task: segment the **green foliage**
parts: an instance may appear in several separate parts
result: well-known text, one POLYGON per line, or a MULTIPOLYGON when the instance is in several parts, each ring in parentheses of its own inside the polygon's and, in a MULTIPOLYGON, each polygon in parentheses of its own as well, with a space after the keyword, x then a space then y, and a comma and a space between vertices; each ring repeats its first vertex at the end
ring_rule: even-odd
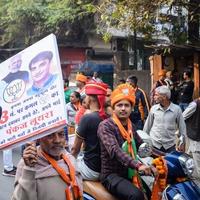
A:
POLYGON ((98 26, 98 30, 101 30, 102 34, 109 32, 109 28, 115 28, 124 31, 128 31, 131 36, 135 30, 139 34, 143 34, 144 38, 148 39, 163 35, 168 36, 171 42, 178 43, 184 43, 187 39, 187 34, 182 25, 188 20, 188 14, 183 17, 182 13, 178 13, 182 16, 180 21, 176 19, 170 14, 173 8, 174 9, 185 8, 191 14, 189 21, 195 18, 194 16, 200 15, 198 11, 200 8, 200 3, 192 3, 196 0, 132 0, 101 0, 99 5, 95 6, 95 13, 99 13, 99 19, 97 24, 98 26), (164 7, 168 7, 167 14, 161 14, 160 9, 164 7), (164 25, 162 30, 158 29, 158 24, 164 25), (190 7, 197 8, 191 12, 189 10, 190 7), (165 25, 168 24, 168 26, 165 25))
POLYGON ((116 28, 120 30, 128 32, 131 34, 136 31, 138 35, 141 33, 146 40, 161 34, 157 29, 157 23, 163 24, 168 23, 174 26, 165 27, 161 30, 162 34, 166 34, 172 42, 179 43, 183 43, 187 38, 186 31, 183 30, 179 21, 170 18, 170 10, 176 6, 183 7, 190 11, 192 7, 189 17, 187 15, 183 20, 187 21, 186 17, 190 20, 195 20, 200 18, 196 15, 199 15, 200 3, 192 3, 198 0, 0 0, 0 46, 4 46, 9 45, 9 47, 23 45, 23 47, 29 45, 44 36, 50 33, 54 33, 59 37, 67 37, 69 30, 73 27, 86 26, 85 29, 88 29, 87 25, 91 27, 91 23, 84 23, 86 18, 92 19, 91 14, 95 14, 95 20, 98 32, 104 35, 103 37, 105 41, 109 41, 111 37, 109 30, 111 28, 116 28), (168 5, 168 9, 169 15, 163 15, 158 12, 161 7, 168 5))
POLYGON ((0 3, 0 45, 5 46, 6 44, 18 46, 19 44, 24 43, 23 46, 30 45, 34 40, 42 37, 48 34, 53 32, 59 36, 65 32, 67 28, 66 24, 72 24, 76 22, 74 21, 79 21, 89 14, 90 14, 89 10, 91 1, 69 0, 13 0, 1 0, 0 3))

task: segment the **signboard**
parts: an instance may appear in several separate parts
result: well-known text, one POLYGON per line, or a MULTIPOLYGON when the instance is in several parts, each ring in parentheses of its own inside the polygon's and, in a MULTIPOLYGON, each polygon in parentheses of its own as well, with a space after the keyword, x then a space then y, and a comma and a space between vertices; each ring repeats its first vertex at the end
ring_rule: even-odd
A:
POLYGON ((3 110, 0 122, 0 150, 18 145, 27 141, 42 137, 53 132, 66 124, 66 119, 65 106, 62 75, 58 50, 57 44, 55 36, 52 34, 22 51, 0 64, 1 73, 0 74, 0 104, 3 110))

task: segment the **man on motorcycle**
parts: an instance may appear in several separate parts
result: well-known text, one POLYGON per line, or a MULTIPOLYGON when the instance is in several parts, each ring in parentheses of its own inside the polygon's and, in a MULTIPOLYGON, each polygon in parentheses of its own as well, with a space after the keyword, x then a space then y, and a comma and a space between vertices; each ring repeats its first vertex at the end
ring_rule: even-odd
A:
POLYGON ((84 153, 84 157, 78 157, 77 162, 78 169, 79 169, 84 180, 98 180, 100 171, 101 164, 100 159, 100 148, 99 141, 97 137, 97 132, 98 126, 101 121, 107 117, 104 110, 105 103, 105 99, 107 92, 107 84, 91 82, 86 84, 85 88, 86 98, 86 103, 90 112, 89 114, 86 114, 82 117, 80 122, 76 131, 76 135, 74 143, 71 152, 73 156, 77 157, 80 151, 83 142, 85 146, 84 153))
POLYGON ((98 136, 100 140, 101 154, 101 170, 100 179, 102 183, 109 192, 119 199, 128 200, 144 200, 144 194, 142 190, 143 188, 138 172, 142 172, 147 175, 151 175, 151 168, 143 164, 137 160, 137 149, 139 145, 143 142, 142 140, 134 129, 130 120, 129 117, 135 102, 134 90, 130 84, 121 84, 114 90, 111 96, 111 104, 113 108, 113 115, 109 118, 100 123, 98 130, 98 136), (128 179, 128 167, 134 170, 131 180, 128 179), (123 144, 127 147, 123 151, 123 144))

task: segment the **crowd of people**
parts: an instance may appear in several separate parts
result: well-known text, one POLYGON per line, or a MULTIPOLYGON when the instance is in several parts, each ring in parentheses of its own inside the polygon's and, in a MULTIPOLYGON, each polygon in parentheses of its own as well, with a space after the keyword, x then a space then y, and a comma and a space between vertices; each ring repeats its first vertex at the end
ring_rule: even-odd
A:
POLYGON ((83 187, 82 180, 96 181, 100 181, 107 191, 120 200, 140 200, 149 199, 150 192, 140 177, 141 172, 146 175, 150 175, 156 173, 156 169, 142 163, 137 158, 137 152, 139 145, 144 142, 137 133, 137 130, 143 130, 150 135, 153 147, 160 151, 168 153, 176 150, 186 152, 186 145, 191 153, 195 161, 195 171, 194 176, 200 179, 200 137, 198 133, 200 129, 199 121, 200 119, 200 99, 192 100, 194 85, 192 80, 190 71, 185 71, 183 77, 184 80, 180 83, 175 83, 172 76, 172 72, 167 72, 162 69, 159 73, 159 79, 154 85, 150 93, 150 98, 138 85, 138 80, 136 76, 132 75, 127 77, 126 81, 122 81, 113 90, 98 77, 96 73, 89 78, 83 74, 77 74, 76 79, 77 87, 77 91, 71 91, 68 86, 68 80, 65 80, 64 88, 66 105, 66 127, 60 129, 53 133, 38 140, 37 143, 31 142, 27 144, 17 168, 15 179, 14 192, 12 198, 13 200, 70 199, 83 199, 83 187), (75 139, 72 147, 68 145, 69 136, 75 133, 75 139), (133 170, 133 174, 128 174, 129 169, 133 170))

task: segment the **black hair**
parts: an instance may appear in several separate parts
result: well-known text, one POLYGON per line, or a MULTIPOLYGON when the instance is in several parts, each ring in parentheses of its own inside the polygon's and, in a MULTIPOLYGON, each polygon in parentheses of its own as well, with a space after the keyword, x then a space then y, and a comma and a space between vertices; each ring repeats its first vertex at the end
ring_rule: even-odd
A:
POLYGON ((81 96, 80 100, 81 106, 83 102, 86 97, 86 95, 81 95, 81 96))
POLYGON ((137 85, 138 80, 136 76, 132 75, 127 78, 128 79, 133 83, 136 85, 137 85))
POLYGON ((81 96, 79 92, 75 91, 71 92, 75 95, 75 97, 79 99, 80 100, 81 100, 81 96))
POLYGON ((33 58, 32 59, 29 64, 29 69, 31 70, 32 63, 33 64, 37 62, 42 60, 47 59, 50 61, 52 59, 53 55, 54 54, 50 51, 43 51, 39 53, 33 58))
POLYGON ((187 70, 183 72, 189 77, 190 79, 192 75, 191 71, 187 70))
POLYGON ((64 79, 64 82, 67 87, 69 86, 69 81, 66 77, 66 79, 64 79))
POLYGON ((120 79, 119 82, 124 83, 126 83, 125 79, 120 79))

